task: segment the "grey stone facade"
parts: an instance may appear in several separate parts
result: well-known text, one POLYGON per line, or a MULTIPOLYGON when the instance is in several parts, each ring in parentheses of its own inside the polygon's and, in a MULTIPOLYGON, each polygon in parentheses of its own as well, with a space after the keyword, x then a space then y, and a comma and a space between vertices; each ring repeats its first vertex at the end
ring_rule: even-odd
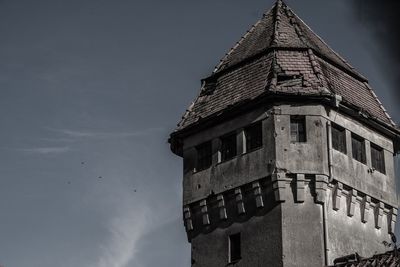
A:
POLYGON ((192 267, 238 266, 243 267, 274 266, 291 267, 297 266, 318 267, 333 264, 334 259, 354 252, 367 257, 387 251, 384 242, 390 242, 390 235, 394 230, 398 210, 395 183, 394 156, 400 149, 400 132, 375 95, 365 79, 309 29, 282 1, 278 0, 272 9, 262 17, 222 60, 211 76, 204 80, 199 96, 188 109, 169 140, 173 152, 183 158, 183 217, 188 239, 192 247, 192 267), (233 157, 224 157, 226 145, 233 157), (227 135, 234 146, 223 142, 227 135))
POLYGON ((285 104, 256 110, 188 137, 184 142, 184 204, 186 209, 185 222, 192 247, 193 266, 225 266, 228 262, 228 236, 235 232, 242 232, 243 259, 234 266, 324 266, 326 257, 327 263, 331 264, 335 258, 354 252, 367 256, 387 250, 382 241, 390 241, 389 233, 393 231, 397 213, 397 203, 395 191, 393 161, 393 144, 391 140, 359 123, 354 119, 319 105, 294 106, 285 104), (386 175, 371 170, 370 159, 364 165, 351 157, 350 132, 365 138, 366 156, 371 142, 384 148, 385 155, 386 175), (258 150, 243 154, 243 127, 259 120, 263 123, 263 146, 258 150), (225 162, 218 162, 219 137, 234 130, 237 134, 237 146, 238 156, 225 162), (196 145, 212 139, 213 149, 213 163, 210 168, 196 173, 194 164, 196 155, 194 150, 196 145), (291 143, 289 137, 290 115, 304 115, 306 119, 307 143, 291 143), (329 129, 332 122, 345 128, 348 147, 346 155, 329 147, 329 129), (238 188, 241 192, 243 203, 237 201, 238 188), (239 214, 238 207, 243 204, 244 212, 239 214), (225 209, 226 216, 221 216, 221 209, 225 209), (225 205, 219 205, 222 198, 225 205))

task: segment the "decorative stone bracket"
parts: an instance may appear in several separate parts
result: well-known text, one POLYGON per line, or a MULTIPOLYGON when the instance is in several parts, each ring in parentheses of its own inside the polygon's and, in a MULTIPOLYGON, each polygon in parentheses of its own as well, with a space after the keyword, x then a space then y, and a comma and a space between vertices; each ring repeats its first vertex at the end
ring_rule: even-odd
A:
POLYGON ((347 201, 347 214, 349 217, 353 217, 354 215, 355 208, 357 196, 357 190, 353 189, 349 191, 347 201))
POLYGON ((221 194, 217 196, 218 205, 219 211, 219 216, 220 220, 224 220, 227 219, 227 212, 226 210, 224 196, 221 194))
POLYGON ((369 196, 364 196, 362 201, 361 204, 361 220, 363 223, 367 223, 369 219, 370 215, 371 199, 371 197, 369 196))
POLYGON ((245 213, 245 209, 243 200, 243 196, 240 188, 236 188, 238 189, 235 189, 235 191, 237 207, 238 214, 243 214, 245 213))
MULTIPOLYGON (((308 189, 308 185, 314 181, 315 189, 314 201, 319 204, 327 202, 327 196, 331 195, 332 205, 332 209, 345 214, 349 217, 356 217, 360 216, 359 220, 363 223, 370 222, 376 229, 387 228, 389 233, 393 233, 398 213, 398 208, 374 199, 370 196, 349 186, 337 181, 333 183, 328 183, 328 177, 323 175, 315 175, 313 179, 306 179, 305 174, 297 174, 289 177, 284 173, 276 173, 265 183, 270 189, 263 188, 261 180, 255 181, 250 184, 235 188, 228 194, 222 193, 189 205, 185 205, 183 209, 184 224, 187 232, 194 230, 194 227, 209 226, 214 218, 209 214, 216 214, 215 223, 222 220, 227 220, 230 213, 240 215, 248 213, 245 206, 244 198, 246 197, 246 205, 252 203, 259 209, 263 209, 267 204, 263 195, 271 189, 276 202, 284 202, 293 198, 288 194, 292 194, 294 189, 294 202, 301 203, 313 198, 307 197, 308 189), (227 204, 228 202, 233 204, 233 210, 229 212, 227 204), (250 189, 245 196, 242 190, 245 187, 250 189), (358 204, 360 210, 360 214, 356 214, 358 204), (202 225, 193 225, 193 222, 198 222, 202 225), (294 188, 289 188, 291 183, 294 188), (215 209, 212 213, 209 209, 215 209), (210 205, 210 201, 215 204, 210 205), (344 207, 340 206, 344 203, 344 207)), ((250 212, 255 210, 252 208, 248 207, 250 212)))
POLYGON ((389 214, 389 221, 388 219, 389 226, 388 224, 389 233, 394 233, 395 231, 395 224, 397 219, 398 209, 396 208, 391 208, 389 214))
POLYGON ((384 203, 382 202, 377 202, 375 208, 375 228, 380 229, 382 227, 382 223, 384 207, 384 203))
POLYGON ((299 202, 304 202, 305 200, 305 190, 306 186, 305 179, 305 175, 303 174, 297 174, 296 177, 296 201, 299 202))
POLYGON ((286 195, 286 188, 287 178, 286 178, 284 173, 274 173, 276 174, 272 174, 273 189, 275 197, 275 200, 279 202, 284 202, 286 198, 285 193, 286 195))
POLYGON ((184 216, 184 222, 186 229, 186 231, 190 231, 193 230, 193 225, 191 216, 191 212, 189 206, 185 206, 183 210, 184 216))
POLYGON ((328 184, 328 177, 324 175, 316 175, 315 178, 315 182, 316 198, 316 202, 319 203, 323 203, 327 200, 326 199, 328 184))
POLYGON ((208 213, 207 200, 202 200, 200 203, 201 211, 202 215, 202 219, 203 225, 209 225, 210 223, 209 215, 208 213))
POLYGON ((343 184, 339 182, 336 183, 334 187, 332 196, 333 198, 333 209, 337 211, 340 209, 340 202, 343 189, 343 184))
POLYGON ((257 208, 261 208, 264 207, 264 204, 261 190, 260 183, 258 182, 254 182, 252 186, 253 190, 254 190, 254 194, 257 208))

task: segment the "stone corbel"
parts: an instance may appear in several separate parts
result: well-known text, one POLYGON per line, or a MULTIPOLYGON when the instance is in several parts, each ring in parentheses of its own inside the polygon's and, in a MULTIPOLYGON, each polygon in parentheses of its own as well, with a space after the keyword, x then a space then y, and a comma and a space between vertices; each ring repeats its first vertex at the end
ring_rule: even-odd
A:
POLYGON ((256 206, 257 208, 261 208, 264 207, 263 199, 262 194, 261 188, 259 182, 254 182, 252 186, 252 189, 253 187, 256 202, 256 206))
POLYGON ((327 191, 328 183, 328 177, 323 175, 316 175, 315 182, 316 198, 316 202, 319 203, 324 203, 326 200, 327 191))
POLYGON ((244 205, 242 192, 240 188, 236 188, 238 189, 235 189, 236 200, 237 206, 238 214, 243 214, 245 213, 245 209, 244 205))
POLYGON ((223 220, 227 219, 227 212, 226 210, 224 196, 222 195, 218 195, 217 197, 219 212, 219 217, 222 221, 223 220))
POLYGON ((209 225, 210 223, 210 221, 208 211, 207 202, 206 200, 202 200, 200 203, 201 211, 202 215, 202 219, 203 225, 209 225))
POLYGON ((275 198, 275 200, 280 202, 284 202, 286 198, 285 196, 286 184, 286 178, 284 173, 274 173, 276 174, 272 174, 273 189, 275 198))
POLYGON ((395 224, 397 219, 398 209, 393 207, 390 209, 388 221, 389 223, 388 225, 389 233, 393 233, 394 235, 395 229, 395 224))
POLYGON ((369 219, 370 213, 371 201, 371 197, 369 196, 364 196, 361 205, 361 220, 363 223, 367 223, 369 219))
POLYGON ((296 202, 304 202, 305 200, 305 175, 303 174, 297 174, 296 177, 296 202))
POLYGON ((184 216, 184 220, 187 233, 188 231, 192 231, 193 229, 193 225, 191 216, 191 212, 189 206, 185 206, 183 210, 184 216))
POLYGON ((353 217, 354 215, 356 201, 357 195, 357 190, 353 189, 349 191, 347 201, 347 214, 349 217, 353 217))
POLYGON ((339 182, 337 182, 337 183, 334 187, 334 191, 332 195, 333 197, 333 209, 337 211, 338 210, 340 209, 340 202, 343 188, 343 184, 339 182))
POLYGON ((377 202, 375 208, 375 228, 380 229, 382 227, 382 223, 384 207, 384 203, 382 202, 377 202))

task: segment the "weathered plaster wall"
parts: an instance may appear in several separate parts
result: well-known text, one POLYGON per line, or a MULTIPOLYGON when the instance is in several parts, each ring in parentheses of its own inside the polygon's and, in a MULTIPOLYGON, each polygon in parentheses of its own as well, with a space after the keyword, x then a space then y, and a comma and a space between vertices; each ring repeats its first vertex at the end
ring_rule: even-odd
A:
POLYGON ((245 267, 266 266, 272 266, 277 267, 282 266, 282 229, 280 221, 281 217, 281 213, 280 206, 276 206, 263 216, 254 216, 245 221, 245 223, 241 222, 234 223, 227 227, 217 228, 212 232, 205 234, 201 234, 192 239, 192 259, 194 263, 192 266, 199 267, 219 267, 228 265, 228 241, 229 235, 241 232, 242 256, 241 260, 235 264, 229 266, 245 267))
POLYGON ((347 155, 333 149, 332 152, 333 178, 334 178, 346 184, 383 201, 389 204, 397 206, 397 200, 394 169, 393 144, 391 140, 376 132, 370 129, 358 122, 341 114, 332 111, 329 117, 331 121, 345 128, 346 129, 347 155), (385 152, 385 158, 386 174, 382 174, 377 171, 371 171, 371 155, 370 144, 371 142, 383 148, 385 152), (352 155, 351 136, 351 132, 363 137, 366 141, 366 148, 367 164, 361 163, 353 159, 352 155))
POLYGON ((300 202, 296 200, 296 192, 297 190, 294 178, 286 190, 291 191, 287 196, 287 199, 281 204, 282 218, 283 261, 285 267, 320 267, 324 266, 325 255, 324 254, 324 241, 322 205, 315 202, 312 192, 314 185, 312 181, 306 179, 304 191, 304 201, 300 202))
POLYGON ((320 174, 328 175, 328 162, 327 145, 326 120, 323 116, 325 115, 325 109, 321 106, 317 105, 303 106, 296 106, 282 105, 275 107, 275 115, 276 147, 276 162, 277 168, 284 172, 291 173, 320 174), (304 115, 306 119, 306 130, 307 142, 303 143, 292 143, 290 140, 290 115, 304 115))
POLYGON ((275 149, 273 135, 273 118, 267 114, 267 108, 263 108, 249 113, 206 130, 198 133, 188 138, 184 142, 184 151, 183 155, 184 159, 183 198, 185 204, 201 199, 212 193, 218 194, 231 188, 268 176, 273 172, 275 149), (262 121, 263 127, 263 145, 260 149, 247 153, 243 153, 243 128, 257 121, 262 121), (237 156, 230 160, 218 163, 218 158, 219 138, 224 135, 236 130, 237 138, 237 156), (211 139, 213 143, 213 163, 211 167, 205 170, 197 172, 195 171, 196 157, 196 146, 211 139))
POLYGON ((226 266, 228 262, 228 236, 236 232, 242 232, 242 251, 243 259, 233 266, 324 266, 326 249, 330 265, 336 257, 356 252, 363 256, 370 256, 374 253, 388 250, 381 242, 390 240, 388 233, 394 231, 394 223, 397 217, 397 201, 394 174, 392 141, 383 135, 375 132, 351 118, 319 105, 277 105, 273 107, 259 109, 196 134, 186 139, 184 143, 184 205, 189 210, 184 221, 192 223, 193 229, 188 230, 188 237, 192 244, 193 266, 226 266), (263 122, 263 147, 249 153, 243 153, 243 128, 258 120, 263 122), (218 163, 219 137, 236 130, 238 156, 225 162, 218 163), (196 153, 195 146, 209 140, 213 142, 213 166, 203 171, 195 172, 196 153), (307 143, 290 143, 290 115, 304 115, 306 119, 307 143), (346 129, 347 154, 330 149, 329 126, 333 122, 346 129), (384 148, 385 154, 386 175, 371 170, 370 142, 384 148), (365 138, 367 162, 363 164, 353 160, 351 146, 351 132, 365 138), (262 197, 266 207, 256 208, 253 182, 262 181, 262 197), (238 189, 243 192, 243 204, 246 210, 244 214, 237 214, 237 199, 234 192, 238 189), (227 219, 222 220, 218 217, 221 208, 217 199, 222 194, 226 201, 227 219))
POLYGON ((357 252, 361 257, 370 257, 377 253, 382 253, 390 249, 384 245, 384 241, 390 243, 389 228, 389 224, 390 219, 389 210, 383 210, 378 229, 377 220, 379 215, 376 209, 377 205, 373 203, 367 203, 367 212, 363 206, 363 200, 359 197, 356 198, 354 204, 354 214, 349 216, 350 203, 349 192, 345 190, 339 193, 341 196, 339 200, 339 210, 333 209, 334 203, 333 188, 330 188, 327 192, 328 195, 326 204, 327 206, 328 233, 329 240, 328 244, 330 264, 332 264, 335 258, 357 252), (365 218, 362 216, 366 213, 365 218))

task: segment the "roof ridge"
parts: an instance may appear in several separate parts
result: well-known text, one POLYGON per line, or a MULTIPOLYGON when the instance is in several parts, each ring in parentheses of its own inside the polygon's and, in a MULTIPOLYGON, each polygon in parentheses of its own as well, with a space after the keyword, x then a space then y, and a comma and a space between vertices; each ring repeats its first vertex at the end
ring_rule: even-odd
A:
POLYGON ((312 68, 315 74, 320 82, 321 87, 324 88, 330 92, 332 91, 328 88, 328 83, 324 76, 322 72, 322 70, 315 55, 314 54, 312 49, 310 47, 307 51, 308 57, 312 68))
POLYGON ((262 19, 266 17, 266 15, 270 13, 273 9, 275 9, 277 4, 280 2, 282 2, 282 0, 278 0, 276 4, 266 11, 263 14, 262 18, 259 19, 256 23, 251 26, 249 30, 241 37, 239 41, 237 41, 235 45, 229 50, 215 67, 212 74, 214 74, 222 67, 223 63, 236 49, 254 30, 262 21, 262 19))
POLYGON ((274 22, 272 37, 270 44, 270 46, 272 46, 278 44, 278 30, 279 24, 281 20, 281 11, 280 13, 283 4, 282 0, 278 0, 274 6, 273 5, 274 13, 274 22))
POLYGON ((379 99, 375 92, 374 92, 372 88, 368 83, 369 82, 363 82, 364 84, 368 89, 372 95, 378 103, 380 107, 383 111, 384 113, 387 117, 393 126, 396 126, 396 124, 388 113, 386 109, 384 107, 382 103, 379 99))
POLYGON ((291 8, 287 6, 288 10, 296 19, 300 20, 307 29, 318 38, 318 40, 324 44, 325 46, 347 66, 348 66, 353 73, 361 78, 361 79, 366 80, 368 80, 361 74, 351 65, 339 54, 328 44, 315 32, 313 31, 311 27, 296 14, 291 8))
POLYGON ((257 25, 261 23, 261 19, 251 26, 251 27, 240 39, 240 40, 236 42, 236 43, 224 56, 220 61, 217 66, 215 66, 213 73, 214 74, 218 71, 223 64, 223 63, 234 51, 243 41, 246 37, 250 35, 251 32, 253 32, 257 25))
POLYGON ((290 8, 290 7, 285 4, 285 9, 286 13, 290 20, 290 22, 293 26, 298 37, 301 42, 307 47, 307 43, 304 40, 304 35, 301 30, 297 22, 293 17, 295 16, 295 14, 290 8))

